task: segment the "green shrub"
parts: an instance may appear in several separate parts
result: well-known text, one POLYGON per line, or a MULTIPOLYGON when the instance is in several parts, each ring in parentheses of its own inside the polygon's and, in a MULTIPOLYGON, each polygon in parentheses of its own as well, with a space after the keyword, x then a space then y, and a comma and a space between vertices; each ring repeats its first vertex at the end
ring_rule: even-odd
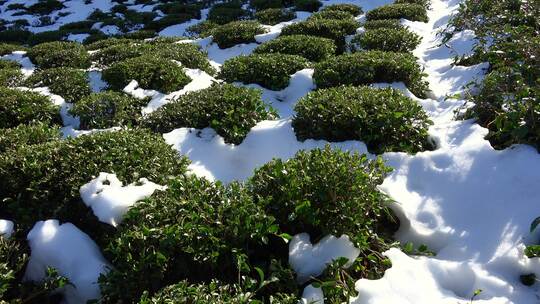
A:
POLYGON ((33 33, 27 30, 17 29, 6 29, 8 30, 4 30, 0 31, 0 42, 9 43, 22 43, 20 44, 26 43, 28 39, 32 34, 33 33))
POLYGON ((283 6, 283 1, 281 0, 250 0, 250 3, 249 1, 251 7, 258 11, 273 8, 282 8, 283 6))
POLYGON ((354 37, 352 41, 353 44, 358 44, 359 48, 365 50, 376 50, 396 52, 411 52, 421 43, 421 37, 404 27, 396 29, 386 28, 370 29, 354 37))
POLYGON ((397 4, 417 4, 422 6, 426 8, 426 9, 430 7, 430 0, 395 0, 394 3, 397 4))
MULTIPOLYGON (((258 203, 263 206, 267 213, 275 217, 282 231, 291 235, 307 231, 315 241, 329 234, 336 236, 346 234, 365 255, 370 254, 364 251, 370 247, 369 241, 383 236, 376 236, 384 230, 383 225, 391 222, 387 215, 387 197, 377 189, 391 169, 385 165, 381 157, 370 161, 365 154, 350 153, 327 148, 298 152, 295 157, 286 161, 275 159, 256 170, 248 185, 258 203)), ((387 229, 392 230, 388 224, 387 229)))
MULTIPOLYGON (((140 298, 144 291, 153 294, 161 288, 184 279, 196 281, 215 279, 236 282, 244 267, 249 266, 247 254, 254 251, 259 254, 258 258, 269 262, 266 257, 279 253, 287 257, 286 245, 281 239, 271 251, 268 247, 272 242, 273 235, 277 230, 272 218, 266 215, 260 207, 254 203, 249 193, 236 182, 225 186, 220 183, 211 183, 205 179, 190 176, 169 181, 167 190, 155 193, 149 198, 134 205, 128 212, 119 226, 117 235, 104 249, 104 254, 114 266, 113 270, 99 280, 104 302, 110 303, 131 303, 140 298)), ((259 264, 266 274, 267 268, 259 264)))
POLYGON ((0 43, 0 56, 2 56, 10 54, 14 52, 15 51, 24 51, 27 49, 23 46, 14 44, 4 43, 0 43))
POLYGON ((343 85, 361 85, 380 82, 404 82, 412 93, 421 98, 425 98, 428 88, 428 82, 422 79, 425 75, 413 55, 409 53, 400 53, 377 51, 366 51, 350 54, 346 54, 338 56, 317 64, 315 67, 313 78, 318 88, 325 88, 343 85))
POLYGON ((63 31, 58 30, 54 30, 52 31, 45 31, 37 33, 32 34, 28 39, 27 42, 28 45, 33 46, 38 45, 44 43, 54 42, 59 41, 63 41, 67 35, 67 33, 63 31))
POLYGON ((215 4, 209 11, 207 19, 212 22, 223 25, 233 21, 236 21, 245 18, 249 13, 243 9, 242 10, 242 5, 240 1, 230 1, 228 2, 215 4))
POLYGON ((43 69, 58 67, 89 68, 91 63, 89 55, 85 49, 81 44, 72 42, 65 42, 58 41, 54 42, 43 43, 35 46, 30 49, 27 54, 31 61, 40 68, 43 69))
POLYGON ((403 24, 402 26, 399 19, 382 19, 378 20, 375 20, 367 21, 361 25, 367 30, 377 29, 381 28, 398 29, 404 28, 403 24))
POLYGON ((186 30, 187 34, 191 37, 201 38, 205 38, 212 35, 212 31, 220 25, 218 24, 210 21, 204 20, 206 21, 203 21, 188 27, 186 30))
POLYGON ((253 21, 234 21, 221 26, 216 28, 212 32, 213 40, 221 49, 228 48, 241 43, 248 43, 255 42, 255 35, 262 34, 267 31, 257 22, 253 21))
POLYGON ((304 35, 292 35, 288 36, 282 36, 264 43, 257 47, 253 52, 258 54, 273 53, 277 53, 294 55, 298 55, 315 62, 321 61, 329 58, 336 53, 336 47, 333 40, 326 38, 304 35))
POLYGON ((289 21, 296 18, 296 13, 290 10, 278 8, 269 8, 255 12, 255 17, 260 23, 268 25, 274 25, 282 22, 289 21))
POLYGON ((198 45, 190 43, 164 43, 157 41, 151 41, 148 43, 152 44, 152 48, 147 52, 150 52, 161 58, 166 58, 178 61, 185 67, 193 69, 199 69, 204 71, 211 75, 215 74, 215 70, 209 62, 206 52, 201 50, 201 49, 198 45))
MULTIPOLYGON (((108 66, 114 63, 128 59, 138 57, 146 53, 150 52, 151 46, 148 44, 143 43, 139 41, 133 41, 135 42, 120 43, 109 46, 104 47, 91 54, 91 60, 101 66, 108 66)), ((130 39, 125 41, 131 41, 130 39)))
POLYGON ((170 26, 183 23, 188 21, 192 19, 192 15, 186 14, 174 14, 170 15, 167 15, 162 17, 162 18, 148 22, 145 27, 145 30, 151 30, 157 32, 158 32, 170 26))
POLYGON ((157 90, 164 93, 169 93, 182 88, 191 81, 180 66, 167 59, 151 55, 139 56, 141 57, 132 58, 116 63, 103 71, 102 78, 109 83, 110 87, 116 90, 121 90, 133 80, 136 80, 142 88, 157 90))
POLYGON ((122 93, 110 91, 105 92, 93 93, 78 101, 70 111, 71 115, 72 114, 80 117, 80 129, 109 128, 115 126, 135 126, 141 118, 141 111, 144 106, 148 104, 149 99, 139 99, 122 93))
POLYGON ((427 115, 416 101, 403 95, 400 91, 392 89, 377 89, 366 87, 341 86, 336 88, 322 89, 310 93, 299 101, 295 107, 296 114, 293 120, 292 125, 299 140, 303 141, 307 139, 322 139, 330 141, 360 140, 365 142, 370 152, 379 154, 386 152, 403 152, 414 153, 433 148, 428 139, 428 128, 431 123, 427 115))
POLYGON ((338 20, 349 19, 353 19, 354 15, 346 11, 334 10, 328 10, 326 11, 322 11, 314 13, 308 18, 308 20, 315 19, 334 19, 338 20))
POLYGON ((12 128, 17 126, 20 124, 25 124, 33 122, 43 122, 51 124, 61 124, 61 119, 59 113, 59 107, 54 105, 51 99, 48 97, 35 92, 18 90, 4 87, 0 87, 0 128, 12 128))
POLYGON ((179 2, 170 2, 168 3, 163 3, 155 6, 153 10, 159 10, 168 15, 173 14, 184 14, 189 15, 193 19, 201 19, 201 13, 202 5, 198 4, 187 4, 179 2))
POLYGON ((179 96, 176 100, 163 106, 145 117, 142 125, 150 128, 154 131, 162 133, 170 132, 174 129, 184 127, 191 127, 199 129, 211 127, 229 143, 240 144, 250 130, 257 122, 268 119, 272 119, 277 116, 272 110, 268 111, 262 99, 260 90, 236 86, 229 84, 215 84, 209 88, 179 96))
POLYGON ((57 10, 64 8, 64 6, 61 1, 55 0, 41 0, 36 3, 28 7, 27 8, 27 13, 31 14, 48 15, 57 10))
POLYGON ((352 4, 335 4, 333 5, 325 6, 320 12, 334 11, 338 11, 347 12, 354 16, 357 16, 363 13, 363 12, 362 8, 356 5, 352 4))
POLYGON ((24 75, 22 73, 20 69, 20 65, 16 62, 4 60, 0 60, 0 86, 9 87, 16 87, 21 85, 24 79, 24 75))
POLYGON ((130 39, 114 37, 109 38, 93 42, 86 45, 85 46, 86 50, 92 51, 114 46, 119 45, 128 44, 126 45, 137 43, 138 41, 134 39, 130 39))
POLYGON ((367 12, 366 15, 366 20, 393 19, 400 19, 402 18, 414 21, 428 22, 428 18, 426 8, 418 4, 413 4, 403 3, 401 4, 391 4, 382 6, 367 12))
POLYGON ((255 83, 271 90, 281 90, 288 86, 290 77, 294 73, 308 66, 308 61, 304 58, 296 55, 276 54, 253 54, 248 56, 240 56, 227 60, 223 65, 218 77, 230 82, 237 81, 247 83, 255 83))
POLYGON ((316 12, 322 5, 322 3, 318 0, 294 0, 293 3, 295 7, 295 10, 300 11, 316 12))
POLYGON ((60 139, 60 132, 58 128, 51 128, 47 123, 39 122, 38 123, 26 124, 21 124, 13 128, 4 129, 0 129, 0 153, 17 148, 24 145, 34 145, 60 139))
POLYGON ((126 184, 135 182, 144 177, 156 183, 165 184, 170 177, 184 174, 189 160, 181 156, 166 143, 161 136, 141 130, 131 131, 100 132, 75 138, 29 146, 25 145, 0 154, 0 196, 3 201, 0 210, 6 218, 14 220, 22 232, 27 232, 37 220, 45 218, 54 218, 64 222, 71 222, 98 242, 102 240, 104 232, 114 231, 114 227, 98 221, 91 210, 82 203, 79 193, 79 188, 101 172, 117 173, 119 179, 126 184))
POLYGON ((350 35, 355 33, 360 24, 353 19, 336 20, 334 19, 316 19, 316 18, 289 25, 282 30, 281 35, 309 35, 332 39, 335 41, 339 54, 345 50, 345 36, 350 35))
POLYGON ((90 20, 83 20, 85 21, 81 21, 73 22, 61 25, 59 28, 60 31, 72 32, 76 32, 78 33, 83 32, 87 32, 91 31, 92 27, 93 26, 95 22, 90 20))
POLYGON ((13 60, 10 60, 0 59, 0 70, 3 69, 20 69, 21 67, 21 65, 17 62, 13 60))
MULTIPOLYGON (((237 284, 224 284, 218 281, 214 280, 209 283, 190 284, 186 281, 182 281, 176 284, 168 286, 162 289, 151 298, 146 294, 140 299, 139 304, 167 304, 184 302, 194 304, 205 304, 209 303, 230 304, 251 303, 253 300, 254 293, 244 291, 242 287, 237 284)), ((298 298, 292 294, 274 294, 271 303, 288 304, 298 304, 298 298)))
POLYGON ((55 68, 37 71, 25 80, 25 85, 32 87, 48 87, 51 93, 59 95, 69 102, 75 102, 91 93, 91 89, 88 81, 88 77, 86 71, 70 68, 61 67, 55 68))
POLYGON ((126 33, 121 36, 124 39, 148 39, 156 37, 158 34, 155 32, 157 31, 144 29, 143 30, 139 30, 131 32, 126 33))

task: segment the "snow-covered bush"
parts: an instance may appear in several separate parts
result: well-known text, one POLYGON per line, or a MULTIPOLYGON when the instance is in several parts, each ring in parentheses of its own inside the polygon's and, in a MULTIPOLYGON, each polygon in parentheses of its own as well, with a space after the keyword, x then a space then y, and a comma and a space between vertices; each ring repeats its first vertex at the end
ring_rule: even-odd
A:
POLYGON ((55 42, 48 42, 37 45, 30 49, 27 54, 31 61, 40 68, 43 69, 59 67, 88 68, 91 63, 89 54, 81 44, 73 42, 53 41, 55 42))
POLYGON ((327 6, 320 10, 320 12, 337 11, 347 12, 354 16, 357 16, 363 13, 363 12, 362 8, 353 4, 341 3, 339 4, 335 4, 327 6))
POLYGON ((368 160, 367 156, 332 149, 328 146, 323 149, 317 149, 310 151, 300 151, 292 158, 286 161, 275 159, 256 170, 248 185, 258 204, 262 205, 268 214, 274 216, 282 231, 292 235, 304 232, 309 233, 312 239, 317 240, 329 234, 336 236, 348 235, 361 252, 369 247, 369 240, 378 239, 377 233, 381 224, 388 223, 387 197, 377 189, 391 169, 385 165, 382 159, 368 160))
POLYGON ((304 35, 292 35, 288 36, 282 36, 264 43, 257 47, 253 52, 258 54, 273 53, 277 53, 295 55, 301 56, 311 61, 316 62, 327 59, 336 54, 336 47, 333 40, 327 38, 304 35))
MULTIPOLYGON (((225 284, 216 280, 206 283, 190 284, 186 281, 182 281, 173 285, 168 286, 162 289, 153 296, 144 295, 139 302, 139 304, 158 304, 177 303, 181 298, 184 303, 204 304, 206 303, 225 304, 230 304, 249 303, 249 300, 253 300, 254 294, 251 292, 243 290, 243 288, 237 284, 225 284)), ((273 294, 272 303, 287 304, 299 304, 298 298, 293 294, 273 294)))
POLYGON ((229 84, 215 84, 208 88, 183 95, 146 116, 142 122, 142 126, 147 127, 157 132, 164 133, 169 132, 176 128, 189 127, 201 129, 207 127, 211 127, 229 143, 240 144, 252 127, 259 121, 275 118, 277 116, 272 109, 268 110, 261 98, 260 90, 236 86, 229 84))
POLYGON ((26 145, 34 145, 60 139, 60 129, 49 126, 49 124, 41 122, 26 124, 21 124, 13 128, 0 129, 0 153, 26 145))
POLYGON ((54 105, 51 99, 48 97, 38 93, 4 87, 0 87, 0 128, 12 128, 17 126, 20 124, 27 124, 33 122, 44 122, 52 124, 61 124, 60 112, 60 108, 54 105))
POLYGON ((231 47, 237 44, 244 43, 248 43, 255 42, 255 35, 262 34, 266 32, 266 31, 258 22, 254 21, 234 21, 218 27, 212 30, 213 41, 222 49, 231 47))
POLYGON ((322 5, 322 3, 318 0, 293 0, 293 5, 295 6, 295 10, 300 11, 316 12, 322 5))
POLYGON ((341 20, 331 19, 316 19, 316 18, 289 25, 282 30, 281 35, 296 35, 300 34, 317 36, 332 39, 334 40, 339 52, 343 52, 345 48, 345 36, 348 35, 354 34, 360 25, 358 22, 351 18, 341 20))
POLYGON ((352 41, 353 45, 357 45, 361 50, 376 50, 398 52, 411 52, 421 43, 421 37, 404 27, 400 28, 387 28, 369 29, 362 33, 354 37, 352 41))
POLYGON ((346 54, 331 58, 315 65, 315 71, 313 77, 318 88, 325 88, 343 85, 361 85, 379 82, 387 82, 389 83, 403 81, 412 93, 419 97, 425 97, 428 89, 428 85, 427 81, 423 80, 424 74, 420 66, 416 61, 416 57, 409 53, 402 53, 378 51, 366 51, 349 54, 346 54))
POLYGON ((291 20, 296 18, 296 12, 287 9, 277 8, 267 8, 269 9, 260 10, 255 13, 255 18, 261 23, 267 25, 274 25, 283 22, 291 20))
POLYGON ((400 19, 402 18, 414 21, 428 22, 428 18, 426 9, 424 6, 417 4, 402 3, 400 4, 391 4, 382 6, 367 12, 366 17, 367 20, 392 19, 400 19))
POLYGON ((314 139, 324 139, 328 141, 360 140, 364 142, 372 153, 395 152, 406 152, 413 153, 433 148, 428 139, 428 128, 431 122, 421 106, 414 100, 403 95, 400 91, 389 88, 381 89, 365 87, 342 86, 335 88, 323 89, 311 92, 300 100, 295 107, 296 114, 292 123, 296 135, 299 140, 314 139))
POLYGON ((82 203, 79 194, 79 188, 101 172, 115 173, 124 183, 133 183, 144 177, 157 183, 166 183, 170 176, 178 176, 185 172, 188 162, 186 158, 182 157, 165 142, 162 137, 147 131, 137 130, 131 131, 100 132, 75 138, 32 145, 24 145, 0 154, 0 196, 3 202, 0 208, 0 213, 6 218, 14 221, 22 232, 29 230, 36 221, 45 218, 53 218, 72 223, 87 233, 99 243, 104 233, 114 228, 107 224, 99 222, 91 210, 82 203))
MULTIPOLYGON (((277 227, 272 217, 267 215, 261 207, 253 202, 251 195, 239 184, 233 183, 226 186, 220 183, 212 183, 203 178, 189 176, 171 180, 166 191, 155 193, 149 198, 134 205, 124 217, 116 235, 104 249, 104 254, 115 268, 99 280, 104 301, 108 303, 131 303, 138 300, 145 290, 150 296, 163 287, 187 279, 191 281, 208 281, 218 279, 227 282, 238 282, 238 274, 242 275, 253 266, 260 267, 269 278, 273 274, 270 259, 277 255, 282 260, 287 258, 287 245, 275 235, 277 227), (258 257, 251 260, 249 254, 258 257)), ((288 276, 287 284, 280 283, 283 288, 296 289, 291 271, 284 271, 288 276)), ((278 283, 274 282, 257 292, 261 293, 278 283)))
POLYGON ((116 126, 133 126, 137 124, 141 117, 141 109, 150 101, 147 99, 139 99, 126 94, 112 91, 104 91, 106 92, 94 93, 79 100, 69 112, 72 114, 80 117, 80 129, 108 128, 116 126))
POLYGON ((272 90, 281 90, 288 86, 289 82, 290 76, 296 72, 307 67, 309 63, 307 59, 296 55, 278 54, 253 54, 248 56, 241 56, 230 59, 226 61, 218 75, 218 77, 230 82, 239 81, 247 84, 255 83, 272 90))
POLYGON ((181 89, 192 80, 185 74, 182 67, 176 64, 169 59, 163 58, 153 55, 148 54, 143 56, 128 59, 115 63, 103 71, 102 78, 107 81, 111 88, 117 90, 121 90, 133 80, 136 80, 141 87, 147 89, 153 89, 165 93, 169 93, 173 91, 181 89))
POLYGON ((377 20, 373 20, 367 21, 361 25, 367 30, 369 30, 383 28, 398 29, 403 28, 403 24, 402 26, 399 19, 381 19, 377 20))
POLYGON ((26 79, 25 84, 31 87, 48 87, 51 93, 56 94, 61 96, 69 102, 75 102, 91 93, 91 89, 89 83, 87 73, 82 70, 64 67, 60 67, 58 68, 54 68, 37 71, 28 78, 26 79))
POLYGON ((236 0, 227 2, 215 4, 209 11, 208 20, 218 24, 225 24, 230 22, 239 20, 245 18, 248 14, 247 10, 242 9, 242 5, 240 1, 236 0))

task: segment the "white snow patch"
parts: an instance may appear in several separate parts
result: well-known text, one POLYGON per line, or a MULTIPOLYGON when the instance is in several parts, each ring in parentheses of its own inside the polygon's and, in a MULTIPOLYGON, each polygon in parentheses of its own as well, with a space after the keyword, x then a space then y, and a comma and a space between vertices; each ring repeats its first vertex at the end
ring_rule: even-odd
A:
POLYGON ((14 230, 14 224, 12 221, 8 220, 0 219, 0 236, 7 238, 9 238, 13 232, 14 230))
POLYGON ((147 178, 142 178, 136 183, 124 186, 115 174, 107 173, 102 172, 94 179, 80 188, 80 195, 86 205, 91 208, 100 221, 107 223, 115 227, 121 222, 124 215, 133 204, 152 195, 157 190, 165 190, 166 186, 161 186, 151 182, 147 178))
POLYGON ((90 238, 71 223, 60 224, 57 220, 38 221, 29 233, 27 237, 31 251, 30 259, 25 272, 25 279, 35 281, 43 280, 48 266, 56 269, 60 275, 65 276, 74 286, 67 285, 63 291, 67 303, 86 303, 86 301, 100 298, 100 290, 97 281, 100 274, 105 273, 110 266, 101 253, 98 247, 90 238))
POLYGON ((313 287, 311 284, 307 286, 304 289, 301 300, 300 299, 299 304, 324 304, 324 295, 322 289, 313 287))
POLYGON ((361 252, 353 245, 348 236, 344 235, 338 238, 330 235, 323 238, 317 244, 313 245, 310 241, 309 233, 302 233, 294 236, 289 244, 289 263, 295 271, 297 275, 297 280, 301 283, 306 281, 311 277, 315 277, 321 274, 325 270, 326 265, 339 258, 344 257, 348 259, 346 267, 350 266, 361 252))

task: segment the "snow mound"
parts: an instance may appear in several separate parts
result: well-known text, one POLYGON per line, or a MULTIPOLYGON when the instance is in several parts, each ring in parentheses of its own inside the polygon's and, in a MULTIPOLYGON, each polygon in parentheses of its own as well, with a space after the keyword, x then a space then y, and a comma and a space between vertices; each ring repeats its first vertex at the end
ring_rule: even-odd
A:
POLYGON ((150 196, 157 190, 165 190, 166 186, 161 186, 151 182, 145 178, 140 178, 138 185, 137 183, 124 186, 115 174, 101 172, 99 176, 80 188, 80 195, 86 205, 91 208, 100 221, 104 222, 116 227, 122 220, 123 215, 127 212, 129 208, 137 202, 150 196))
POLYGON ((14 228, 14 224, 12 221, 0 219, 0 236, 2 236, 6 238, 9 238, 13 232, 14 228))

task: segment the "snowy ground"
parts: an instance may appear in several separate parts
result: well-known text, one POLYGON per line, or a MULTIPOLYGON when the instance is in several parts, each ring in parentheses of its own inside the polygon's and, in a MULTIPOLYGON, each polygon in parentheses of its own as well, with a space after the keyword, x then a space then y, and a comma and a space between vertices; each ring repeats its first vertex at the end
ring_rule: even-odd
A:
MULTIPOLYGON (((387 153, 383 156, 394 170, 380 188, 397 202, 394 207, 402 225, 395 237, 400 241, 426 245, 438 254, 433 257, 411 257, 394 248, 385 253, 392 261, 392 266, 381 280, 360 280, 355 284, 360 296, 351 302, 358 304, 375 303, 425 304, 440 303, 468 303, 477 288, 483 290, 475 299, 475 303, 540 303, 538 284, 526 288, 519 280, 520 274, 533 273, 540 277, 539 259, 528 259, 523 253, 524 246, 538 240, 539 235, 529 233, 529 225, 540 213, 540 157, 534 148, 522 145, 499 151, 494 150, 484 138, 488 131, 471 121, 456 121, 454 113, 464 104, 463 100, 447 98, 461 92, 463 85, 481 77, 486 65, 467 67, 452 66, 454 56, 470 52, 474 39, 474 33, 465 32, 455 37, 446 45, 440 45, 441 37, 437 36, 459 4, 458 0, 432 0, 428 23, 402 21, 424 39, 414 53, 425 67, 433 94, 430 99, 421 100, 415 97, 400 83, 375 85, 396 87, 420 102, 434 122, 429 134, 438 142, 438 149, 413 155, 402 153, 387 153)), ((290 124, 295 102, 314 88, 312 78, 313 70, 305 69, 294 74, 288 87, 280 92, 263 89, 263 99, 276 108, 282 117, 278 120, 261 122, 252 129, 241 145, 228 145, 211 129, 197 130, 184 127, 162 135, 174 148, 191 159, 190 169, 197 175, 220 181, 245 180, 258 167, 274 158, 291 158, 298 150, 322 147, 328 142, 311 140, 298 142, 290 124)), ((32 252, 32 261, 27 276, 34 279, 35 266, 52 265, 78 285, 78 289, 67 292, 69 302, 76 303, 99 292, 93 282, 107 264, 92 241, 73 225, 48 221, 37 223, 28 236, 32 252)), ((126 208, 135 201, 152 193, 160 186, 146 181, 140 186, 124 186, 113 175, 109 187, 100 183, 105 174, 83 186, 81 193, 86 203, 101 212, 100 219, 111 224, 117 224, 126 208)), ((298 235, 291 243, 290 257, 292 266, 304 275, 315 274, 324 269, 324 264, 336 256, 354 257, 358 254, 345 237, 327 237, 318 244, 310 244, 306 235, 298 235)), ((191 69, 188 74, 195 80, 183 90, 166 95, 158 92, 145 90, 133 83, 124 90, 136 96, 151 96, 152 100, 143 111, 147 113, 168 102, 172 97, 209 86, 213 78, 203 72, 191 69)), ((257 44, 240 45, 222 51, 208 38, 194 41, 209 51, 209 58, 218 66, 231 57, 250 53, 257 44)), ((325 5, 341 2, 356 3, 366 11, 390 2, 386 0, 361 0, 357 1, 324 1, 325 5)), ((356 140, 330 144, 334 147, 368 153, 365 144, 356 140)), ((164 29, 160 34, 169 36, 184 33, 186 23, 164 29)), ((260 42, 276 37, 284 24, 269 27, 270 33, 257 37, 260 42)), ((321 298, 320 290, 309 287, 304 292, 304 300, 321 298)), ((22 62, 25 69, 31 73, 32 67, 22 53, 6 56, 22 62)), ((100 88, 99 72, 93 72, 92 81, 96 90, 100 88)), ((0 220, 0 231, 12 231, 11 223, 0 220)), ((94 1, 95 5, 110 6, 109 1, 94 1)), ((76 127, 76 122, 65 116, 65 122, 76 127)), ((306 18, 308 14, 301 13, 295 22, 306 18)), ((71 128, 73 136, 81 133, 71 128)))

